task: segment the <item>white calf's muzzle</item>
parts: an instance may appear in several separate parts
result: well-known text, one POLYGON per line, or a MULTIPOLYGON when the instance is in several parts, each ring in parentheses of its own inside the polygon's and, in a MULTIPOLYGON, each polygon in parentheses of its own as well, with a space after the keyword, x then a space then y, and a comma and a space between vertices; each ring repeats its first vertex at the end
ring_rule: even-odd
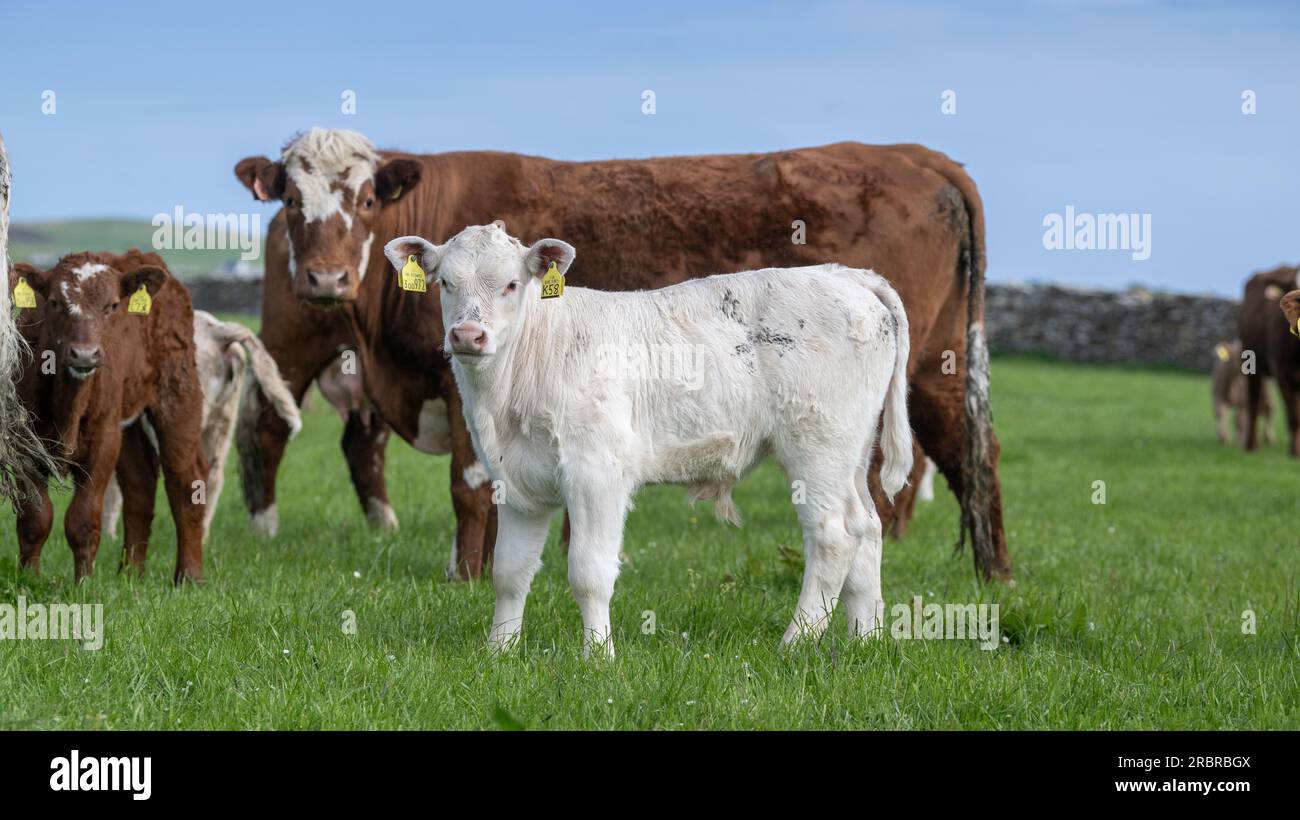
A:
POLYGON ((469 321, 455 325, 449 330, 447 338, 448 347, 454 355, 478 356, 484 355, 487 351, 489 341, 487 328, 476 322, 469 321))

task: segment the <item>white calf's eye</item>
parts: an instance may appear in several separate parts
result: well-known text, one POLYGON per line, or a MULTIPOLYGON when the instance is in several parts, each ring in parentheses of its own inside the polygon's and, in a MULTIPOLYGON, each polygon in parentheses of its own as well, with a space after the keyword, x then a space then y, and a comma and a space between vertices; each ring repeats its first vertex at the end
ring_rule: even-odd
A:
POLYGON ((519 283, 517 280, 509 283, 504 290, 504 294, 508 294, 514 292, 518 287, 519 283))

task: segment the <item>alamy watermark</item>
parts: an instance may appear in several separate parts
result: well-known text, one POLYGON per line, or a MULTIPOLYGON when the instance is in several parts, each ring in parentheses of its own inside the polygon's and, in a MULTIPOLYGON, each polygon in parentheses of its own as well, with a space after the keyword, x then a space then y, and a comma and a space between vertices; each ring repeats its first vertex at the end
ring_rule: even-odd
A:
POLYGON ((1150 213, 1079 213, 1070 205, 1064 209, 1064 214, 1048 213, 1041 222, 1045 229, 1042 241, 1043 247, 1049 250, 1128 250, 1135 261, 1144 261, 1150 258, 1152 249, 1152 218, 1150 213))
POLYGON ((600 345, 595 351, 596 373, 600 378, 611 380, 664 380, 683 385, 687 389, 693 391, 703 386, 706 374, 713 360, 708 347, 701 345, 672 343, 654 344, 637 344, 626 342, 600 345))
POLYGON ((924 603, 922 597, 917 595, 908 603, 895 604, 890 610, 889 634, 897 640, 977 640, 980 648, 989 651, 997 649, 1001 642, 999 604, 953 603, 924 603))
POLYGON ((92 651, 100 649, 103 645, 103 604, 28 603, 26 597, 19 595, 16 604, 0 603, 0 640, 71 640, 80 641, 84 649, 92 651))
POLYGON ((157 213, 150 222, 155 229, 152 239, 153 250, 216 250, 239 249, 242 262, 255 261, 261 257, 261 224, 260 213, 186 213, 181 205, 177 205, 172 213, 157 213))

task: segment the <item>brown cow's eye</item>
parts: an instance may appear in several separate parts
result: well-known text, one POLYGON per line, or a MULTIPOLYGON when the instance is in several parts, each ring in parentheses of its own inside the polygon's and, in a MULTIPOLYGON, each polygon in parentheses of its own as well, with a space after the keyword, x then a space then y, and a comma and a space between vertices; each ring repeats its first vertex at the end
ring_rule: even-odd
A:
POLYGON ((106 315, 111 313, 118 309, 121 301, 116 301, 105 307, 104 312, 106 315))
POLYGON ((291 197, 286 197, 285 202, 286 207, 291 208, 297 208, 297 201, 294 197, 290 196, 291 197))
POLYGON ((372 207, 374 203, 374 198, 367 198, 364 203, 364 207, 368 209, 372 207))

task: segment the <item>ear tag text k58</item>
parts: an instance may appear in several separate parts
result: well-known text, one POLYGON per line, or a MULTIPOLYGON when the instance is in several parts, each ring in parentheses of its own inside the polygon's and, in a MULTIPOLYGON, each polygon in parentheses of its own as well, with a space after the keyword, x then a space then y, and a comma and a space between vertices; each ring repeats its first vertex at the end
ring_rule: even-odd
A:
POLYGON ((544 299, 560 297, 563 293, 565 282, 564 276, 559 270, 556 262, 552 261, 542 278, 542 283, 541 298, 544 299))
POLYGON ((25 278, 19 278, 19 279, 13 290, 13 305, 20 309, 28 309, 36 307, 36 297, 34 289, 28 284, 25 278))
POLYGON ((141 315, 147 315, 151 312, 152 304, 152 299, 145 286, 141 285, 135 293, 131 295, 128 304, 128 312, 132 314, 141 315))
POLYGON ((417 261, 416 256, 410 255, 399 275, 399 286, 404 290, 423 293, 427 291, 425 272, 417 261))

